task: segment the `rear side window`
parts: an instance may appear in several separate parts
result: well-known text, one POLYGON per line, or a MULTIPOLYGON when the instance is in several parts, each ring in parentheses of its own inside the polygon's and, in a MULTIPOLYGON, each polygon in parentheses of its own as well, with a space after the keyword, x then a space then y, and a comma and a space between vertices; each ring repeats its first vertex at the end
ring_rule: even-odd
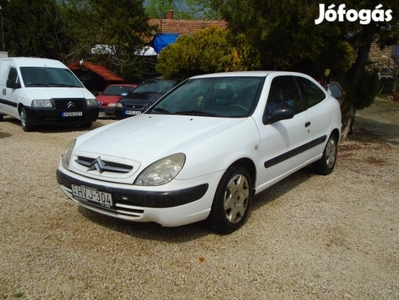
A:
POLYGON ((314 83, 307 79, 306 78, 298 77, 297 79, 302 91, 304 95, 305 100, 309 108, 319 103, 325 99, 326 97, 325 93, 314 83))

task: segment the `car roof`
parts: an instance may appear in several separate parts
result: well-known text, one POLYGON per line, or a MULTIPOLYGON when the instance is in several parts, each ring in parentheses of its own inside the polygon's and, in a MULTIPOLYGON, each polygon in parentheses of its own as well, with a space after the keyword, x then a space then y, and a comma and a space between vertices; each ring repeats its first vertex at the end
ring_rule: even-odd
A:
POLYGON ((301 76, 310 77, 307 75, 302 73, 286 71, 237 71, 233 72, 227 72, 208 74, 202 75, 198 75, 191 77, 192 79, 199 78, 208 78, 227 77, 265 77, 269 75, 269 74, 284 75, 297 75, 301 76))
POLYGON ((48 67, 63 68, 67 68, 63 63, 57 60, 44 58, 32 57, 9 57, 1 59, 1 61, 14 61, 18 66, 23 67, 48 67))

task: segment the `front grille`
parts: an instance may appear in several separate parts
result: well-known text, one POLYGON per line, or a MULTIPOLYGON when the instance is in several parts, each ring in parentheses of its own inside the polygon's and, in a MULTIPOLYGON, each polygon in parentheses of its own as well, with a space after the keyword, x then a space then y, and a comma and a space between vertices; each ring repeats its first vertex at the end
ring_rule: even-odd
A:
POLYGON ((96 170, 100 173, 104 172, 117 173, 128 173, 132 171, 133 167, 129 165, 112 162, 102 160, 100 157, 94 158, 88 157, 78 156, 76 160, 75 159, 76 163, 88 168, 88 171, 92 170, 96 170))
POLYGON ((83 98, 54 98, 52 99, 56 108, 59 109, 65 110, 68 109, 83 109, 86 105, 86 100, 83 98))
POLYGON ((138 111, 142 111, 148 107, 148 104, 144 105, 136 105, 138 104, 132 105, 134 104, 128 105, 130 104, 125 104, 125 109, 138 111))

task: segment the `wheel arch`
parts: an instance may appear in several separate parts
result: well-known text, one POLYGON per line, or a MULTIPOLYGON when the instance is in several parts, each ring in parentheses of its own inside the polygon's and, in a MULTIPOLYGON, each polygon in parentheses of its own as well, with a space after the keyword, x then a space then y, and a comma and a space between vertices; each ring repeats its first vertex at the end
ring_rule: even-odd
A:
POLYGON ((340 142, 341 138, 341 134, 339 129, 336 128, 332 130, 331 135, 334 135, 335 136, 338 143, 340 142))
POLYGON ((19 103, 17 107, 18 113, 20 117, 21 111, 21 109, 25 106, 21 103, 19 103))
POLYGON ((254 161, 249 158, 242 158, 237 160, 233 163, 232 163, 230 167, 235 166, 240 166, 246 169, 248 172, 251 178, 253 189, 254 192, 254 187, 256 180, 256 167, 254 161))

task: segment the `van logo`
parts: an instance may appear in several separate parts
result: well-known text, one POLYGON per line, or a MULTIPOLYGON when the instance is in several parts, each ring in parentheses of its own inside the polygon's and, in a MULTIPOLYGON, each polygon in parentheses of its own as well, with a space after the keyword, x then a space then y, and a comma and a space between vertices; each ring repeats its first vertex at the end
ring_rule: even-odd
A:
POLYGON ((75 108, 75 104, 71 101, 70 100, 67 104, 67 108, 69 109, 70 108, 75 108))

